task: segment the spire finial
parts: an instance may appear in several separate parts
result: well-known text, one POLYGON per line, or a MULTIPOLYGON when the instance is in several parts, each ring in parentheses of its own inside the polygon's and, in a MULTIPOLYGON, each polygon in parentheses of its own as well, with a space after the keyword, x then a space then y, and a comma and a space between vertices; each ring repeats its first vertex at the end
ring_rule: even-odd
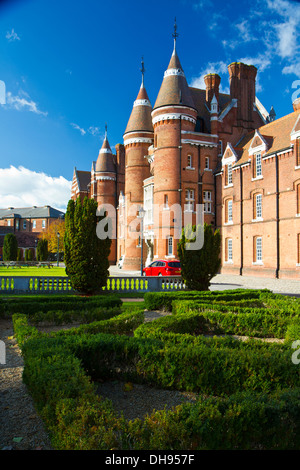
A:
POLYGON ((107 139, 107 123, 105 123, 105 139, 107 139))
POLYGON ((176 18, 175 16, 174 30, 174 34, 173 32, 172 36, 174 39, 174 52, 176 49, 176 41, 179 35, 177 32, 177 25, 176 18))
POLYGON ((142 87, 144 87, 144 77, 145 71, 144 62, 144 58, 142 57, 141 65, 142 65, 141 69, 140 70, 142 74, 142 87))

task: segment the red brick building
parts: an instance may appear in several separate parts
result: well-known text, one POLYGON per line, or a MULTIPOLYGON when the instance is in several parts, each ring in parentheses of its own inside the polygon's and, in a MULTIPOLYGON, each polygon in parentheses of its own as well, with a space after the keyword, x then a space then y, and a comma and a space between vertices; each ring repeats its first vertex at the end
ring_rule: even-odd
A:
POLYGON ((220 77, 216 73, 205 75, 205 90, 189 87, 177 53, 175 40, 174 49, 153 109, 147 94, 143 79, 124 134, 124 145, 117 145, 116 156, 112 154, 106 137, 97 161, 93 163, 91 172, 74 171, 72 198, 88 196, 96 199, 100 205, 104 202, 114 204, 116 208, 117 241, 111 250, 111 264, 124 255, 124 269, 138 270, 141 263, 141 225, 137 217, 137 208, 143 207, 145 211, 143 230, 144 263, 163 258, 177 258, 178 223, 189 213, 194 224, 196 204, 204 206, 204 221, 220 229, 222 236, 222 272, 229 273, 300 278, 300 103, 296 100, 290 114, 276 121, 273 108, 269 114, 256 97, 256 67, 242 63, 233 63, 228 66, 230 94, 220 93, 220 77), (173 205, 180 208, 180 213, 171 211, 173 205), (158 206, 162 209, 157 213, 152 209, 158 206))
POLYGON ((2 259, 2 251, 4 238, 7 233, 13 233, 17 236, 18 246, 22 251, 23 256, 26 249, 31 249, 35 251, 39 235, 42 233, 47 231, 51 223, 59 219, 64 219, 64 213, 49 206, 38 207, 34 206, 29 208, 15 208, 11 207, 6 209, 0 209, 0 259, 2 259))

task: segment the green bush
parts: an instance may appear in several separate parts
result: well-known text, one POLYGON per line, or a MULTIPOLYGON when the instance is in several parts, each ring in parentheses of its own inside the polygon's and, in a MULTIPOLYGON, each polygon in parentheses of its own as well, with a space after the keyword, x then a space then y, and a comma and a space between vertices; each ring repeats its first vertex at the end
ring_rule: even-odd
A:
MULTIPOLYGON (((299 330, 298 303, 262 291, 240 297, 243 291, 226 292, 185 299, 184 293, 175 293, 166 298, 173 311, 173 315, 161 318, 151 323, 143 323, 143 305, 123 305, 121 314, 65 331, 44 335, 31 325, 30 302, 24 302, 28 307, 27 315, 13 314, 15 333, 24 357, 24 380, 49 431, 54 448, 72 450, 143 449, 163 450, 272 449, 298 449, 300 444, 300 385, 299 366, 292 363, 290 341, 296 339, 299 330), (142 420, 128 421, 114 411, 112 403, 96 395, 92 380, 104 380, 113 378, 148 384, 161 388, 196 392, 199 396, 195 403, 186 403, 169 411, 163 410, 154 412, 142 420), (211 336, 217 331, 231 331, 242 327, 246 331, 260 333, 285 331, 285 343, 269 343, 253 339, 239 341, 230 336, 211 336)), ((51 316, 54 303, 45 301, 42 305, 51 316)), ((157 295, 150 301, 161 302, 161 296, 157 295)), ((87 308, 88 302, 81 302, 81 310, 87 308)), ((63 304, 68 309, 72 301, 63 304)))
POLYGON ((122 302, 119 297, 111 295, 104 295, 88 298, 77 298, 65 296, 65 298, 57 298, 54 295, 52 300, 42 298, 33 299, 30 297, 24 302, 22 298, 17 301, 12 300, 4 301, 0 306, 2 313, 9 315, 15 313, 21 313, 33 315, 35 313, 41 312, 46 313, 52 311, 59 310, 78 312, 85 310, 85 311, 99 308, 104 308, 108 309, 113 308, 119 308, 122 306, 122 302))
POLYGON ((206 303, 225 301, 227 304, 230 300, 235 302, 248 300, 252 302, 258 302, 259 305, 263 306, 260 298, 262 293, 269 292, 265 290, 250 290, 236 289, 238 290, 226 291, 209 291, 205 292, 191 291, 165 292, 147 292, 144 296, 145 307, 149 310, 161 310, 172 311, 172 302, 178 300, 191 300, 204 302, 208 302, 206 303))

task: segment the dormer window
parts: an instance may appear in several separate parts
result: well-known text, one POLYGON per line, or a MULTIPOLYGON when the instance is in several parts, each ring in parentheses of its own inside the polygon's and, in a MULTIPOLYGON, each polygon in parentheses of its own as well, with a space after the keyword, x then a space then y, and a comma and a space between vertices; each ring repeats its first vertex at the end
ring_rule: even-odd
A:
POLYGON ((254 156, 254 178, 258 178, 262 176, 262 164, 261 153, 259 153, 254 156))
POLYGON ((225 185, 227 186, 232 184, 232 164, 230 163, 226 165, 225 166, 225 185))
POLYGON ((299 136, 296 140, 296 165, 297 167, 300 166, 300 138, 299 136))

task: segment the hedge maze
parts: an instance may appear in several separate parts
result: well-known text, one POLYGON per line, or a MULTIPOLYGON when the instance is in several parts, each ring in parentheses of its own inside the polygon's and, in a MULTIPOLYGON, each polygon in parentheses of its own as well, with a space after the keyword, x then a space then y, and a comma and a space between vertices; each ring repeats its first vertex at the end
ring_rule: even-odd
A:
POLYGON ((12 315, 16 337, 21 348, 25 363, 23 379, 48 430, 54 448, 82 450, 137 449, 187 450, 208 449, 300 449, 300 364, 292 360, 294 342, 300 339, 300 299, 273 294, 266 290, 238 290, 229 291, 199 292, 146 293, 143 304, 122 304, 118 296, 78 297, 70 296, 11 298, 0 302, 1 315, 12 315), (155 410, 143 420, 139 419, 129 421, 115 412, 112 402, 97 395, 94 382, 112 379, 147 384, 156 388, 194 392, 198 398, 194 403, 185 403, 170 410, 155 410), (80 326, 45 334, 37 328, 41 323, 57 324, 79 322, 80 326), (144 323, 144 310, 166 310, 173 313, 150 322, 144 323))

